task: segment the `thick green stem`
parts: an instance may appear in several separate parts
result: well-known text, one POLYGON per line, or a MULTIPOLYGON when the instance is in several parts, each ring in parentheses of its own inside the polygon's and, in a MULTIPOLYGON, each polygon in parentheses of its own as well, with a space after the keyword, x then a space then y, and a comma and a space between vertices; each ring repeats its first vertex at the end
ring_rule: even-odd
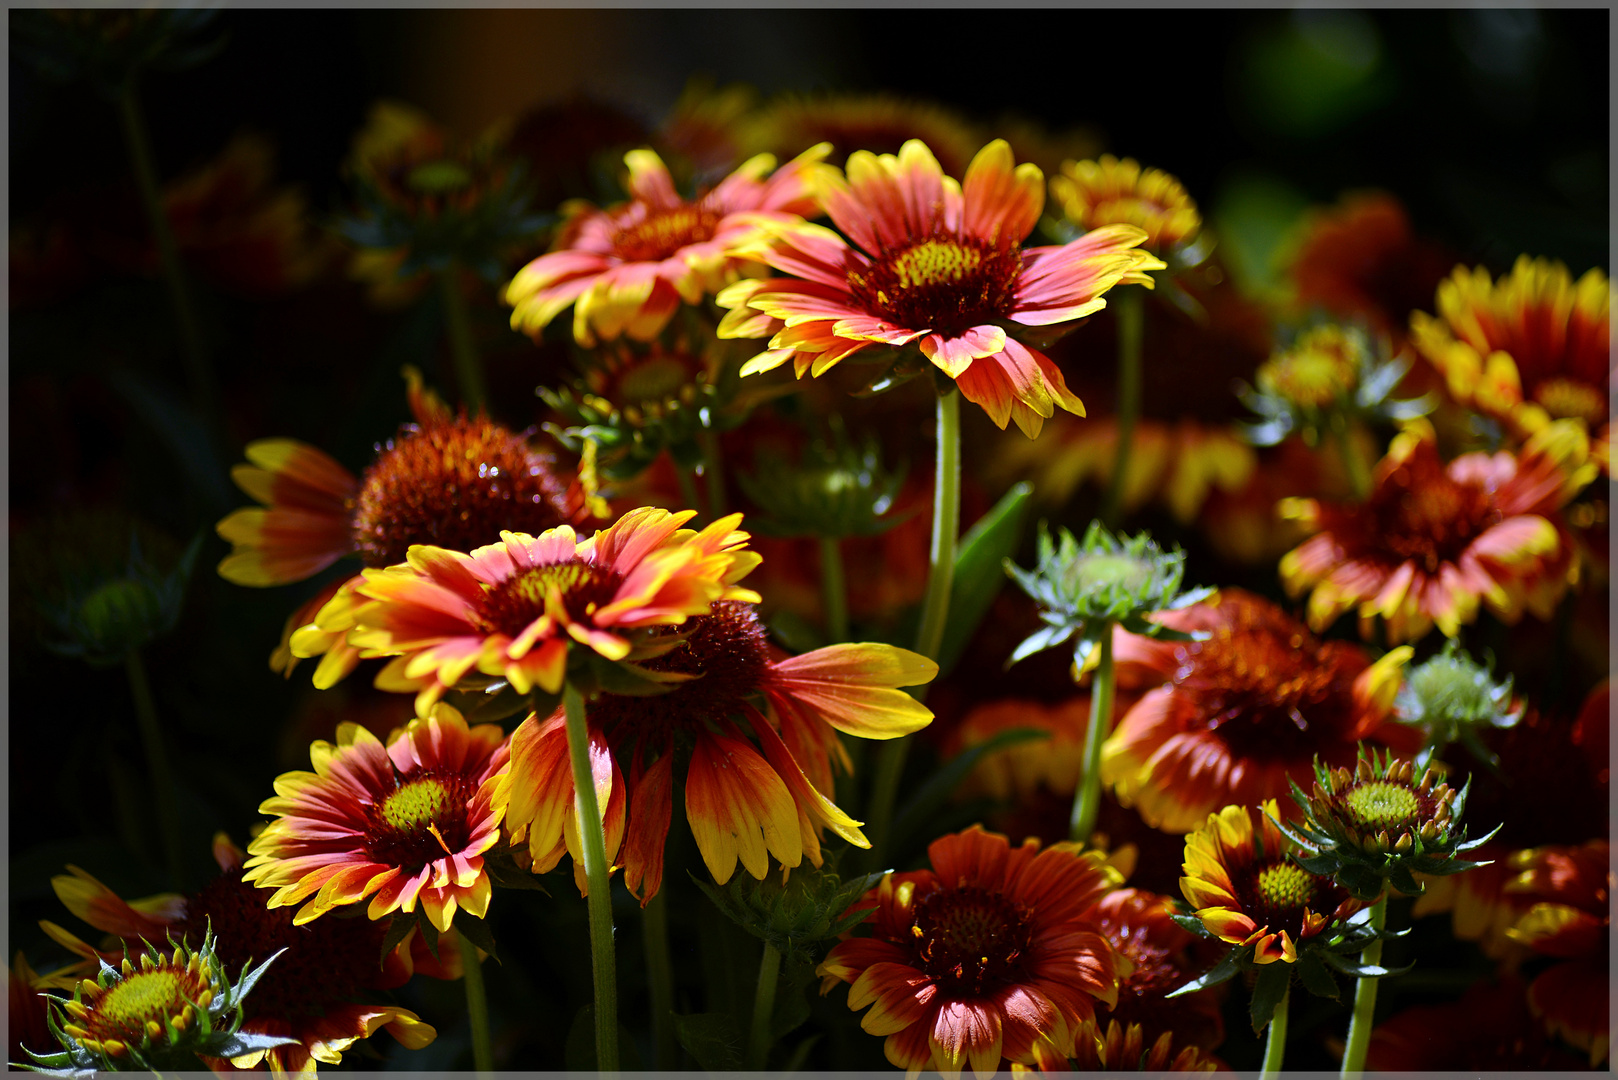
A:
POLYGON ((1270 1022, 1260 1080, 1271 1080, 1280 1076, 1288 1028, 1288 1011, 1290 990, 1281 997, 1270 1022))
POLYGON ((664 892, 660 889, 642 909, 644 947, 652 1015, 652 1026, 657 1070, 672 1071, 679 1067, 679 1047, 673 1025, 675 981, 670 954, 667 909, 664 892))
POLYGON ((463 977, 473 1053, 474 1066, 478 1073, 491 1073, 493 1068, 487 996, 477 947, 463 934, 457 936, 463 968, 463 977))
MULTIPOLYGON (((1348 1032, 1341 1073, 1344 1078, 1360 1075, 1363 1069, 1372 1029, 1379 979, 1362 977, 1356 983, 1352 1016, 1348 1032)), ((1369 966, 1380 966, 1383 947, 1381 938, 1373 941, 1361 952, 1361 964, 1369 966)), ((1370 926, 1380 932, 1385 925, 1387 897, 1385 893, 1370 910, 1370 926)))
POLYGON ((770 1032, 781 959, 780 951, 771 942, 765 942, 760 965, 748 1048, 747 1069, 755 1071, 764 1070, 771 1041, 770 1032))
POLYGON ((183 273, 176 244, 161 199, 149 137, 133 83, 119 95, 117 102, 128 152, 153 238, 177 327, 191 391, 193 405, 206 424, 215 423, 217 393, 213 372, 208 362, 206 349, 183 273))
POLYGON ((704 428, 697 437, 703 453, 703 471, 706 489, 708 518, 712 521, 724 516, 728 508, 723 471, 723 462, 718 433, 704 428))
POLYGON ((823 536, 820 540, 822 593, 827 639, 829 643, 840 643, 849 640, 846 588, 840 538, 823 536))
POLYGON ((472 333, 468 312, 459 285, 456 264, 449 262, 435 272, 438 282, 445 324, 461 398, 470 413, 475 413, 486 410, 487 398, 480 359, 472 333))
POLYGON ((1116 527, 1120 514, 1128 467, 1132 449, 1133 433, 1140 410, 1143 377, 1141 357, 1144 319, 1141 288, 1125 286, 1114 293, 1118 338, 1118 362, 1116 412, 1117 440, 1112 473, 1102 500, 1099 517, 1108 528, 1116 527))
POLYGON ((1362 459, 1354 442, 1352 429, 1342 423, 1334 423, 1331 427, 1332 436, 1355 500, 1364 501, 1370 494, 1372 483, 1370 471, 1362 459))
MULTIPOLYGON (((936 458, 929 575, 916 643, 916 651, 934 660, 939 656, 949 608, 959 530, 960 446, 959 393, 952 389, 937 398, 936 458)), ((887 741, 879 758, 868 817, 874 839, 873 857, 878 866, 885 856, 899 784, 911 739, 903 737, 887 741)), ((913 691, 918 700, 925 700, 925 685, 913 691)))
POLYGON ((575 812, 582 844, 588 891, 588 909, 595 996, 597 1070, 611 1073, 619 1069, 615 956, 610 888, 604 833, 589 757, 589 741, 584 703, 580 692, 569 682, 564 685, 563 695, 567 738, 575 788, 575 812))
POLYGON ((172 887, 184 890, 183 858, 173 772, 166 752, 154 700, 145 668, 138 649, 131 649, 125 659, 125 666, 136 711, 139 728, 151 776, 151 786, 158 816, 166 862, 172 887))
POLYGON ((1084 750, 1084 765, 1070 817, 1070 840, 1087 844, 1097 820, 1101 791, 1100 769, 1102 745, 1110 732, 1115 683, 1112 644, 1112 628, 1110 622, 1100 635, 1100 654, 1091 689, 1091 704, 1084 750))

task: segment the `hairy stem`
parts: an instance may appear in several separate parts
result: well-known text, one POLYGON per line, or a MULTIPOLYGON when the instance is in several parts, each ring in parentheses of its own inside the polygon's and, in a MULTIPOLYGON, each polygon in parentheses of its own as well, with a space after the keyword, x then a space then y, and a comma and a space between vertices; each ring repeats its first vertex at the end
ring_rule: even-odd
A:
POLYGON ((435 271, 440 293, 445 324, 461 399, 471 414, 486 411, 487 399, 481 362, 471 330, 469 315, 459 286, 456 264, 452 261, 435 271))
POLYGON ((679 1047, 673 1025, 675 982, 670 953, 667 908, 664 892, 660 889, 642 909, 645 957, 652 1013, 652 1026, 657 1068, 662 1071, 672 1071, 679 1067, 679 1047))
POLYGON ((1290 990, 1281 997, 1270 1022, 1260 1080, 1272 1080, 1280 1076, 1288 1028, 1288 1010, 1290 995, 1290 990))
POLYGON ((474 1065, 477 1072, 481 1074, 492 1072, 493 1066, 487 996, 478 949, 464 934, 459 934, 458 939, 464 974, 463 978, 471 1037, 474 1065))
MULTIPOLYGON (((1358 1076, 1363 1069, 1371 1033, 1379 980, 1374 978, 1359 977, 1356 982, 1351 1020, 1348 1032, 1341 1073, 1342 1077, 1358 1076)), ((1361 964, 1380 966, 1384 942, 1380 938, 1373 941, 1361 952, 1361 964)), ((1381 931, 1385 925, 1387 897, 1385 893, 1371 909, 1370 926, 1376 930, 1381 931)))
POLYGON ((609 877, 603 825, 589 758, 589 741, 584 703, 580 692, 569 682, 564 685, 563 695, 567 738, 575 788, 575 811, 583 849, 588 892, 588 909, 595 997, 597 1070, 611 1073, 619 1069, 615 956, 609 877))
POLYGON ((747 1066, 749 1070, 764 1070, 771 1041, 770 1029, 781 959, 780 951, 771 943, 766 940, 760 964, 748 1049, 747 1066))
POLYGON ((1091 704, 1084 749, 1084 766, 1070 816, 1070 839, 1079 843, 1087 843, 1095 827, 1101 794, 1100 767, 1102 746, 1110 730, 1115 684, 1112 644, 1112 628, 1110 622, 1103 630, 1100 639, 1100 654, 1091 689, 1091 704))

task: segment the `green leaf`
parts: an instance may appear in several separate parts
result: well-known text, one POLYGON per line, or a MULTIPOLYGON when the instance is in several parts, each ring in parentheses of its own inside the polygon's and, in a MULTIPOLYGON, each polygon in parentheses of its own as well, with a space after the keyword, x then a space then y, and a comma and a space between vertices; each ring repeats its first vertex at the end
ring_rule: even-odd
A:
POLYGON ((1287 993, 1291 977, 1291 965, 1280 961, 1260 967, 1250 1006, 1250 1016, 1255 1034, 1261 1032, 1270 1023, 1274 1013, 1287 993))
POLYGON ((787 1058, 779 1067, 780 1071, 793 1072, 802 1070, 808 1059, 810 1052, 822 1036, 815 1034, 807 1037, 798 1044, 787 1058))
POLYGON ((436 962, 439 958, 439 934, 437 929, 427 917, 424 908, 418 907, 416 914, 417 918, 417 925, 431 955, 436 962))
POLYGON ((1170 919, 1184 930, 1197 936, 1205 938, 1210 938, 1214 936, 1207 928, 1200 918, 1193 915, 1170 914, 1170 919))
POLYGON ((1376 965, 1364 964, 1352 958, 1328 952, 1323 952, 1319 954, 1325 962, 1338 971, 1356 978, 1377 978, 1400 975, 1412 969, 1413 964, 1394 969, 1376 965))
POLYGON ((383 939, 379 961, 379 966, 385 963, 387 958, 416 925, 417 919, 414 913, 401 912, 394 912, 383 939))
POLYGON ((941 676, 948 673, 960 659, 968 643, 1004 583, 1003 564, 1017 549, 1033 488, 1029 483, 1021 482, 1012 487, 962 538, 956 555, 947 621, 938 659, 941 676))
POLYGON ((1301 952, 1298 963, 1299 972, 1304 986, 1311 994, 1336 1000, 1339 995, 1337 983, 1316 950, 1306 948, 1301 952))
POLYGON ((484 869, 490 879, 492 885, 499 888, 539 891, 546 895, 550 895, 537 875, 518 866, 508 850, 500 850, 484 854, 484 869))
POLYGON ((905 806, 898 816, 893 832, 894 838, 901 838, 927 824, 953 791, 985 755, 1015 744, 1050 737, 1050 732, 1036 729, 1016 729, 1000 733, 992 738, 958 755, 938 770, 905 806))
POLYGON ((500 963, 495 940, 486 921, 471 915, 463 910, 457 910, 452 925, 465 939, 500 963))
MULTIPOLYGON (((531 696, 517 693, 509 684, 502 681, 493 693, 470 693, 459 695, 465 707, 461 710, 468 725, 486 722, 497 722, 527 710, 538 711, 531 696)), ((549 715, 547 710, 539 715, 549 715)))
POLYGON ((740 1070, 743 1064, 742 1048, 743 1044, 742 1034, 733 1018, 723 1013, 675 1015, 673 1019, 676 1036, 681 1044, 704 1070, 717 1072, 740 1070))
POLYGON ((1169 999, 1218 985, 1231 979, 1242 970, 1244 957, 1248 951, 1246 947, 1236 947, 1229 950, 1212 969, 1166 995, 1169 999))

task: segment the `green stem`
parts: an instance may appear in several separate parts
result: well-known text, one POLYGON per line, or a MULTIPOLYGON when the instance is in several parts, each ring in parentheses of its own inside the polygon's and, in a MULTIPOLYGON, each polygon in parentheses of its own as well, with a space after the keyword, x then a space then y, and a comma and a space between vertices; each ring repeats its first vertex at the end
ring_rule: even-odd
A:
POLYGON ((1290 990, 1281 997, 1270 1022, 1260 1080, 1272 1080, 1280 1075, 1288 1029, 1288 1011, 1290 990))
POLYGON ((1101 792, 1100 769, 1102 745, 1110 732, 1115 682, 1112 643, 1112 627, 1109 622, 1101 632, 1099 661, 1094 674, 1091 692, 1091 704, 1084 750, 1084 765, 1070 817, 1070 839, 1081 844, 1088 843, 1097 821, 1101 792))
MULTIPOLYGON (((1372 1029, 1379 979, 1362 977, 1357 979, 1351 1020, 1348 1032, 1341 1073, 1344 1078, 1360 1074, 1363 1069, 1372 1029)), ((1361 955, 1361 964, 1380 966, 1384 941, 1378 938, 1365 947, 1361 955)), ((1370 910, 1370 926, 1380 932, 1385 925, 1387 897, 1385 893, 1370 910)))
POLYGON ((128 152, 153 238, 174 316, 191 389, 193 405, 206 424, 214 423, 217 392, 213 373, 180 262, 177 247, 161 198, 150 141, 133 82, 119 96, 117 102, 128 152))
POLYGON ((1351 430, 1345 424, 1333 423, 1331 429, 1334 443, 1344 467, 1355 501, 1363 501, 1369 496, 1372 485, 1371 474, 1353 442, 1351 430))
POLYGON ((770 1030, 781 959, 780 951, 770 942, 766 941, 760 964, 748 1049, 748 1070, 759 1071, 764 1069, 771 1041, 770 1030))
POLYGON ((597 1071, 616 1072, 619 1067, 615 957, 609 874, 602 821, 589 759, 589 741, 584 703, 580 692, 568 681, 563 690, 566 730, 575 788, 575 812, 582 844, 588 891, 588 908, 595 996, 597 1071))
POLYGON ((683 467, 671 458, 671 462, 679 489, 683 509, 697 510, 700 514, 703 508, 691 472, 683 467))
POLYGON ((660 889, 642 909, 644 944, 648 984, 651 1000, 653 1037, 658 1071, 671 1071, 679 1066, 679 1047, 673 1025, 675 982, 670 954, 667 910, 664 892, 660 889))
POLYGON ((178 813, 175 801, 175 781, 166 750, 148 677, 138 649, 131 649, 125 659, 125 666, 136 711, 139 728, 151 775, 151 781, 171 885, 177 889, 184 889, 183 862, 178 813))
POLYGON ((708 516, 711 522, 725 515, 728 505, 723 474, 723 462, 718 433, 705 428, 697 435, 703 454, 703 473, 705 478, 708 516))
POLYGON ((480 1074, 492 1072, 493 1068, 487 996, 477 947, 463 934, 459 934, 458 941, 463 968, 463 976, 475 1069, 480 1074))
POLYGON ((445 323, 461 398, 471 414, 485 411, 487 399, 480 358, 477 351, 464 298, 459 287, 455 263, 451 261, 436 271, 445 323))
POLYGON ((1117 290, 1115 305, 1117 316, 1118 349, 1117 402, 1116 406, 1117 440, 1112 473, 1102 501, 1099 516, 1106 526, 1114 528, 1119 518, 1136 421, 1139 414, 1142 389, 1141 345, 1143 336, 1143 306, 1140 288, 1126 286, 1117 290))
POLYGON ((836 537, 821 537, 820 542, 821 564, 821 580, 827 639, 831 643, 846 642, 849 638, 849 633, 844 568, 841 553, 841 540, 836 537))
MULTIPOLYGON (((959 393, 952 389, 937 398, 936 457, 929 574, 917 638, 916 651, 934 660, 939 656, 949 608, 959 527, 960 465, 959 393)), ((899 784, 911 739, 903 737, 886 741, 878 762, 869 814, 874 841, 873 860, 879 867, 885 855, 899 784)), ((924 700, 927 686, 913 691, 918 700, 924 700)))

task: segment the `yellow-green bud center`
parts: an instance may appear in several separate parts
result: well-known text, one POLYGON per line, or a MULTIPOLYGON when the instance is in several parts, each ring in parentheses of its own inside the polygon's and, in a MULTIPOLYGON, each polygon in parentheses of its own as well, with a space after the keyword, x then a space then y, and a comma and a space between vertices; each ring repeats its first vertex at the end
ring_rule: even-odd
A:
POLYGON ((412 190, 426 194, 441 194, 463 189, 472 183, 472 176, 464 166, 452 161, 444 160, 422 164, 412 169, 405 182, 412 190))
POLYGON ((145 1024, 149 1020, 161 1021, 184 1011, 188 997, 195 997, 198 990, 182 972, 165 969, 138 972, 109 988, 96 1004, 92 1031, 98 1038, 117 1037, 138 1043, 146 1034, 145 1024))
POLYGON ((1130 593, 1138 592, 1147 582, 1152 568, 1145 562, 1123 555, 1099 554, 1084 556, 1075 562, 1070 571, 1070 581, 1075 590, 1081 595, 1106 589, 1115 589, 1130 593))
POLYGON ((1420 804, 1415 794, 1406 785, 1383 781, 1373 781, 1355 787, 1344 795, 1344 800, 1355 821, 1362 826, 1374 829, 1390 829, 1404 826, 1413 822, 1419 812, 1420 804))

